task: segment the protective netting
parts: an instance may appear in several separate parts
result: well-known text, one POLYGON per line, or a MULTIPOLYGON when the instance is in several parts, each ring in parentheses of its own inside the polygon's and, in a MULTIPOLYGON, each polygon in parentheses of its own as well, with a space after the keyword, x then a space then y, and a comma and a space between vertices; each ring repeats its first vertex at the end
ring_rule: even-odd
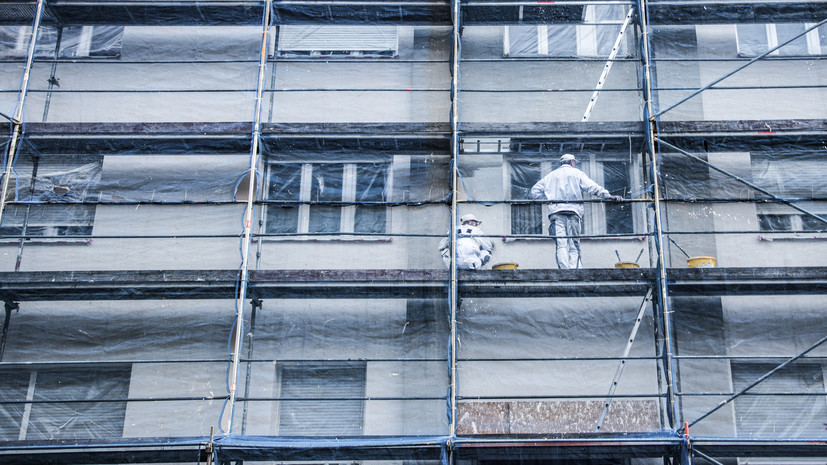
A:
MULTIPOLYGON (((824 177, 827 41, 824 8, 815 4, 653 2, 454 2, 282 2, 228 6, 219 1, 167 6, 114 2, 99 7, 41 2, 0 6, 0 118, 5 123, 0 232, 0 291, 6 310, 0 350, 0 452, 54 445, 81 447, 109 444, 206 444, 212 433, 231 460, 296 462, 528 462, 548 459, 551 453, 522 449, 467 452, 492 440, 631 440, 627 449, 607 455, 619 463, 659 463, 691 439, 824 443, 827 317, 823 304, 827 229, 827 182, 824 177), (635 440, 662 441, 670 450, 636 448, 635 440)), ((748 460, 735 448, 706 457, 701 446, 697 456, 711 463, 781 463, 754 451, 748 460)), ((587 446, 554 457, 596 462, 587 446)))

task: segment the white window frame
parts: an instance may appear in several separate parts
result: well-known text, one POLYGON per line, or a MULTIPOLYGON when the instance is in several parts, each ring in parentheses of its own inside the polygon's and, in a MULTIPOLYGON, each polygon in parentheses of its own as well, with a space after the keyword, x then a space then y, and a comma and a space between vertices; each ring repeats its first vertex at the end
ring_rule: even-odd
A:
MULTIPOLYGON (((583 220, 583 235, 597 235, 606 234, 607 228, 605 204, 601 203, 585 203, 586 210, 583 220)), ((603 162, 598 155, 592 154, 577 155, 578 161, 577 168, 585 173, 598 184, 603 186, 605 182, 603 162)), ((639 157, 632 157, 628 167, 629 173, 630 187, 642 185, 642 177, 639 157)), ((506 194, 508 200, 512 200, 511 193, 512 164, 522 161, 518 160, 504 163, 503 176, 503 190, 506 194)), ((632 207, 632 233, 643 231, 646 219, 641 209, 632 207)), ((541 176, 545 176, 559 167, 559 162, 555 159, 541 162, 541 176)), ((550 224, 546 207, 542 211, 542 232, 538 237, 547 235, 550 224)), ((512 214, 510 206, 505 216, 506 230, 511 231, 512 214)))
MULTIPOLYGON (((585 234, 594 235, 607 234, 606 204, 602 203, 591 203, 586 205, 586 215, 588 219, 584 219, 586 223, 583 228, 585 234)), ((605 186, 604 163, 596 154, 589 154, 588 157, 578 157, 579 160, 578 165, 591 179, 601 186, 605 186)), ((632 157, 627 169, 630 183, 629 187, 642 185, 640 161, 640 157, 632 157)), ((636 233, 644 229, 645 219, 639 208, 632 207, 632 233, 636 233)))
MULTIPOLYGON (((759 239, 767 241, 782 240, 823 240, 827 239, 827 233, 807 232, 792 232, 794 231, 803 231, 803 220, 804 214, 791 212, 786 205, 769 204, 767 205, 758 205, 756 215, 757 228, 762 235, 759 239), (763 216, 785 216, 790 218, 790 229, 786 230, 768 231, 760 230, 760 218, 763 216)), ((821 208, 814 208, 804 207, 809 211, 820 216, 827 216, 827 207, 822 206, 821 208)), ((827 231, 827 223, 823 228, 827 231)))
MULTIPOLYGON (((367 162, 349 161, 316 161, 300 163, 280 162, 268 163, 268 177, 267 192, 269 193, 270 185, 270 167, 274 165, 286 164, 293 165, 301 165, 299 202, 307 202, 311 201, 312 185, 312 171, 314 165, 331 164, 343 164, 342 195, 342 202, 355 202, 357 187, 357 165, 367 162)), ((328 236, 336 236, 343 233, 355 233, 355 227, 356 205, 344 205, 339 207, 341 212, 339 230, 328 234, 328 236)), ((311 204, 299 204, 298 209, 298 220, 296 234, 309 234, 311 204)), ((389 198, 393 188, 393 162, 389 160, 380 162, 386 165, 385 197, 389 198)), ((391 219, 390 208, 386 206, 387 212, 385 222, 385 234, 389 233, 391 226, 391 219)), ((275 240, 296 239, 296 237, 287 238, 269 237, 268 240, 275 240)), ((350 236, 356 239, 363 239, 376 236, 350 236)), ((306 236, 298 236, 299 239, 306 239, 306 236)), ((267 220, 265 212, 265 225, 267 220)))
MULTIPOLYGON (((820 41, 819 31, 818 27, 805 35, 807 43, 808 49, 811 55, 820 55, 824 54, 827 50, 824 50, 820 41)), ((815 26, 818 23, 804 23, 805 29, 815 26)))
MULTIPOLYGON (((28 379, 25 402, 23 408, 17 440, 23 441, 28 439, 29 427, 32 421, 32 410, 35 404, 34 401, 38 383, 38 377, 41 370, 37 368, 8 371, 0 371, 0 374, 7 376, 19 375, 21 377, 28 375, 28 379)), ((70 367, 60 371, 69 374, 71 373, 95 372, 94 367, 90 366, 84 367, 70 367)), ((121 435, 122 437, 125 420, 127 401, 123 399, 123 418, 120 419, 121 435)), ((92 403, 103 401, 107 399, 96 399, 79 399, 85 402, 92 403)), ((123 371, 131 373, 131 367, 127 366, 118 367, 123 371)), ((125 389, 128 394, 131 379, 131 374, 127 381, 125 389)), ((106 371, 99 371, 98 376, 106 376, 106 371)), ((106 404, 115 405, 111 401, 106 404)), ((47 371, 55 372, 54 368, 47 371)), ((111 437, 109 436, 100 436, 103 437, 111 437)), ((88 412, 82 412, 88 414, 88 412)))
MULTIPOLYGON (((596 16, 595 5, 585 5, 583 23, 574 25, 576 38, 576 57, 595 58, 608 57, 608 55, 599 54, 598 31, 598 26, 615 25, 622 25, 625 18, 599 20, 596 16)), ((549 54, 548 25, 536 25, 537 48, 536 55, 541 56, 553 56, 549 54)), ((511 26, 505 24, 503 34, 503 57, 511 57, 510 48, 511 26)), ((624 40, 620 45, 621 55, 626 53, 627 44, 624 40)))
MULTIPOLYGON (((31 38, 32 27, 29 25, 21 25, 19 26, 0 26, 2 30, 2 36, 7 37, 14 36, 12 47, 4 46, 0 46, 0 58, 8 59, 19 58, 26 58, 31 38)), ((42 31, 51 30, 54 36, 50 42, 43 43, 43 34, 41 34, 35 49, 34 57, 39 58, 50 58, 54 56, 55 41, 57 36, 55 29, 48 26, 42 26, 42 31)), ((11 44, 7 40, 4 45, 11 44)))
MULTIPOLYGON (((820 41, 818 29, 813 29, 804 35, 806 42, 808 55, 815 56, 824 54, 820 41)), ((768 50, 777 47, 780 43, 778 38, 777 27, 777 23, 768 23, 764 25, 765 27, 766 41, 768 50)), ((738 25, 732 25, 736 40, 736 51, 741 56, 741 40, 738 33, 738 25)), ((770 53, 769 56, 781 56, 781 48, 770 53)), ((803 29, 809 28, 818 23, 803 23, 803 29)), ((744 56, 754 56, 750 54, 744 56)))
MULTIPOLYGON (((97 207, 93 204, 76 204, 60 203, 60 195, 70 192, 70 186, 54 185, 50 189, 42 189, 39 182, 35 183, 35 190, 21 200, 27 201, 43 195, 53 195, 58 197, 58 201, 54 203, 13 203, 18 190, 30 190, 32 172, 24 171, 24 166, 19 163, 10 180, 6 201, 11 204, 7 206, 0 227, 5 228, 22 228, 19 232, 11 233, 16 236, 25 233, 22 229, 25 222, 27 228, 25 232, 27 245, 69 244, 88 245, 91 239, 77 239, 77 236, 83 236, 88 234, 71 234, 57 235, 57 228, 64 227, 75 227, 94 228, 97 207), (40 222, 32 220, 32 216, 38 217, 38 209, 45 212, 51 208, 74 208, 76 212, 83 212, 76 218, 67 218, 63 215, 53 215, 51 222, 40 222), (20 219, 20 223, 8 224, 12 218, 12 211, 24 210, 20 219), (43 228, 43 231, 33 234, 29 228, 43 228)), ((72 191, 74 201, 94 200, 100 197, 100 193, 96 191, 88 192, 89 185, 83 185, 84 191, 77 193, 72 191)), ((48 171, 55 167, 45 163, 39 168, 38 177, 49 178, 48 171)), ((86 164, 95 163, 99 172, 102 172, 103 158, 96 160, 88 160, 86 164)), ((20 239, 2 238, 0 244, 19 243, 20 239)), ((71 165, 65 165, 62 169, 66 170, 71 165)), ((26 169, 33 168, 29 165, 25 165, 26 169)))
MULTIPOLYGON (((41 36, 38 40, 38 45, 35 51, 35 58, 54 58, 57 52, 57 59, 63 60, 82 59, 120 59, 120 47, 117 54, 94 56, 90 56, 92 43, 96 35, 95 28, 111 28, 117 26, 98 26, 86 25, 78 27, 72 26, 63 27, 60 48, 55 53, 55 48, 58 35, 56 28, 50 25, 41 25, 41 36), (69 31, 72 31, 72 35, 77 34, 78 43, 74 55, 68 55, 64 53, 67 40, 69 36, 69 31), (50 31, 49 41, 43 42, 43 31, 50 31)), ((31 26, 0 26, 8 29, 7 35, 15 34, 16 40, 13 48, 1 48, 0 57, 11 58, 22 58, 26 57, 30 40, 31 26), (17 32, 12 32, 13 28, 17 28, 17 32)), ((122 38, 124 27, 120 26, 120 35, 122 38)))

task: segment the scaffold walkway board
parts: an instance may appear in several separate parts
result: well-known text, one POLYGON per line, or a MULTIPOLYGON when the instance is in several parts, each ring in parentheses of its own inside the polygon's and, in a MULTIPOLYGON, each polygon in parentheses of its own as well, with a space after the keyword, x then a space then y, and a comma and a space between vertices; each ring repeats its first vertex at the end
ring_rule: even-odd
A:
MULTIPOLYGON (((70 24, 199 25, 259 25, 264 2, 254 0, 216 1, 202 1, 184 0, 153 2, 112 1, 99 4, 90 12, 87 1, 69 0, 48 3, 44 19, 70 24)), ((401 1, 397 0, 367 1, 313 0, 309 1, 273 1, 273 21, 278 24, 324 23, 351 24, 450 24, 450 0, 401 1)), ((650 22, 657 24, 683 24, 689 16, 697 23, 717 23, 723 21, 754 22, 807 21, 823 19, 824 3, 819 1, 784 2, 778 1, 754 2, 747 1, 705 2, 672 0, 652 2, 648 5, 650 22)), ((541 2, 533 1, 463 0, 461 4, 463 23, 468 24, 499 24, 574 23, 582 21, 585 2, 571 1, 541 2)), ((2 1, 8 13, 0 23, 17 24, 30 20, 36 1, 2 1)))
MULTIPOLYGON (((66 271, 0 272, 0 295, 7 302, 79 300, 212 299, 233 298, 238 274, 233 270, 190 270, 136 271, 119 270, 115 271, 66 271)), ((448 291, 448 272, 441 270, 255 270, 250 272, 249 293, 251 298, 267 299, 278 298, 443 298, 448 291)), ((462 297, 495 298, 582 296, 606 297, 643 294, 657 277, 655 269, 583 269, 579 270, 548 270, 460 271, 458 291, 462 297)), ((674 296, 713 295, 740 295, 827 294, 827 267, 793 267, 789 268, 705 268, 669 269, 667 273, 670 294, 674 296)))
MULTIPOLYGON (((152 153, 162 150, 167 153, 206 154, 241 153, 248 149, 251 142, 249 124, 232 122, 132 123, 38 123, 27 123, 23 150, 31 149, 42 155, 76 152, 133 153, 152 153)), ((262 123, 262 138, 269 152, 305 150, 319 148, 347 150, 384 150, 446 153, 450 151, 450 128, 448 123, 262 123)), ((819 145, 827 133, 827 119, 809 120, 681 121, 661 123, 660 138, 690 146, 706 144, 706 149, 727 151, 734 147, 765 146, 776 144, 819 145)), ((602 122, 574 123, 559 122, 555 123, 464 123, 460 136, 464 139, 484 138, 509 140, 508 151, 531 151, 538 143, 559 140, 594 140, 628 144, 629 139, 641 140, 643 127, 641 122, 602 122)))
MULTIPOLYGON (((505 460, 519 457, 540 460, 589 458, 596 459, 676 457, 680 452, 683 438, 668 432, 655 432, 648 434, 628 435, 621 437, 512 438, 458 437, 453 439, 452 445, 459 458, 482 460, 505 460)), ((443 438, 416 437, 391 444, 380 438, 351 438, 327 439, 323 438, 286 440, 278 438, 250 437, 232 437, 215 441, 213 445, 219 459, 245 461, 271 460, 286 461, 319 460, 438 460, 443 438)), ((23 450, 6 447, 0 448, 0 459, 5 464, 43 465, 56 463, 101 464, 121 462, 138 463, 192 463, 200 459, 206 461, 204 450, 210 438, 148 438, 109 444, 102 440, 90 445, 79 443, 64 447, 29 447, 23 450)), ((827 453, 827 443, 795 439, 779 440, 753 440, 742 438, 708 441, 701 438, 692 442, 692 447, 720 456, 735 456, 786 457, 792 454, 797 456, 822 457, 827 453)))

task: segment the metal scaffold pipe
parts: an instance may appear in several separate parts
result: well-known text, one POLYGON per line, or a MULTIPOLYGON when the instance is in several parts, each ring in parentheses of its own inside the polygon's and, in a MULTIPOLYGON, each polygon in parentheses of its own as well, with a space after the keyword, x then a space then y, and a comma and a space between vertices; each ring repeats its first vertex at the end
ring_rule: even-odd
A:
POLYGON ((257 90, 255 105, 255 113, 249 171, 250 175, 247 202, 243 222, 243 228, 241 249, 242 261, 239 272, 239 281, 236 302, 236 319, 232 335, 231 350, 231 362, 228 374, 229 394, 228 405, 229 411, 224 435, 232 434, 234 410, 237 395, 240 355, 243 336, 244 308, 249 271, 249 262, 248 258, 251 241, 251 235, 253 219, 253 210, 256 194, 256 172, 259 162, 262 96, 263 95, 267 54, 267 36, 269 29, 271 5, 271 0, 267 0, 264 7, 257 90))
POLYGON ((658 291, 658 301, 660 309, 660 316, 663 328, 663 343, 664 349, 663 360, 666 384, 666 391, 667 412, 669 427, 675 428, 677 415, 675 399, 672 344, 671 335, 672 331, 666 271, 663 226, 661 212, 661 203, 662 193, 659 178, 658 168, 660 161, 655 141, 657 136, 657 130, 654 112, 654 103, 648 29, 647 0, 640 0, 638 5, 641 30, 642 57, 644 69, 644 91, 646 102, 647 143, 651 157, 653 192, 653 204, 657 253, 658 291))
POLYGON ((19 93, 17 105, 12 120, 12 132, 8 150, 6 153, 6 162, 2 185, 2 192, 0 192, 0 222, 2 221, 5 209, 14 159, 17 151, 18 143, 22 135, 23 117, 25 99, 27 94, 36 47, 37 38, 42 16, 45 0, 38 0, 33 24, 31 37, 28 46, 26 63, 19 93))
MULTIPOLYGON (((451 91, 451 151, 452 161, 451 226, 449 231, 451 260, 450 275, 450 373, 450 385, 449 396, 450 410, 449 414, 450 424, 450 434, 449 443, 456 435, 457 423, 456 419, 457 415, 458 388, 457 377, 457 328, 458 298, 457 267, 456 259, 457 249, 456 241, 457 237, 458 215, 457 208, 459 177, 458 167, 460 114, 459 95, 461 81, 459 77, 460 70, 459 66, 461 51, 461 43, 460 28, 461 14, 459 0, 452 0, 452 17, 453 21, 452 36, 452 55, 451 72, 452 76, 451 91)), ((453 462, 453 450, 449 448, 449 463, 453 462)))

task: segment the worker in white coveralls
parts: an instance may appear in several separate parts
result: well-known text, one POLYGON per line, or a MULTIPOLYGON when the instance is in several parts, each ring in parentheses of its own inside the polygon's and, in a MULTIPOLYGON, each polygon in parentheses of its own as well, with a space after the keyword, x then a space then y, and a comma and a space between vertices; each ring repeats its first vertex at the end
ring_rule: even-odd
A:
MULTIPOLYGON (((494 245, 487 237, 484 237, 484 232, 478 226, 482 223, 472 214, 465 214, 460 219, 460 225, 457 229, 456 249, 457 269, 470 269, 475 270, 480 269, 490 260, 494 245)), ((446 237, 440 242, 439 249, 445 264, 450 268, 451 260, 450 253, 451 249, 450 244, 450 239, 446 237)))
POLYGON ((621 196, 613 196, 604 188, 592 180, 584 173, 576 167, 577 159, 571 154, 565 154, 560 157, 560 166, 544 177, 531 188, 531 198, 550 200, 548 207, 548 214, 550 221, 549 234, 556 237, 556 258, 559 269, 573 269, 581 267, 580 246, 580 237, 582 226, 582 219, 585 210, 583 203, 577 202, 583 200, 583 191, 604 199, 618 201, 623 200, 621 196))

